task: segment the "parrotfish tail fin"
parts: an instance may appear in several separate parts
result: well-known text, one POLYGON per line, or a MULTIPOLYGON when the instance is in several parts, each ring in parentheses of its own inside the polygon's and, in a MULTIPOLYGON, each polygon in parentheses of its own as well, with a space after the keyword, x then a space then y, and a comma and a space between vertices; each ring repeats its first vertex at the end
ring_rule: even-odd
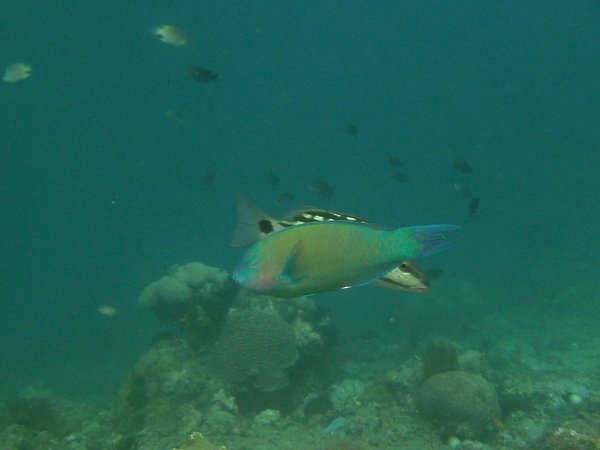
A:
POLYGON ((419 252, 418 256, 428 256, 448 249, 456 244, 456 239, 447 238, 446 234, 460 229, 460 226, 449 224, 443 224, 439 225, 435 225, 415 226, 404 228, 413 232, 416 240, 419 244, 419 252))
POLYGON ((237 202, 237 223, 230 245, 234 247, 242 247, 258 241, 267 235, 272 229, 273 219, 265 213, 241 193, 236 194, 237 202))

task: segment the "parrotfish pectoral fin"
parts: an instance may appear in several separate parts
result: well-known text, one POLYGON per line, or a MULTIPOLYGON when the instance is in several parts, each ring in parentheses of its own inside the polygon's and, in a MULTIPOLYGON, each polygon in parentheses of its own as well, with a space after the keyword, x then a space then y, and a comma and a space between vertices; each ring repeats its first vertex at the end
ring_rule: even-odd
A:
POLYGON ((414 226, 405 228, 406 230, 410 230, 414 233, 416 241, 420 244, 419 252, 419 256, 428 256, 448 249, 456 243, 456 239, 451 239, 446 236, 447 233, 459 230, 460 226, 449 224, 414 226))
POLYGON ((300 281, 303 277, 300 268, 298 264, 298 256, 303 252, 304 248, 302 241, 297 241, 294 245, 291 251, 286 260, 281 272, 279 276, 280 280, 287 283, 294 283, 300 281))
POLYGON ((272 222, 273 220, 259 208, 241 193, 240 193, 236 195, 238 207, 238 221, 230 245, 234 247, 242 247, 258 241, 262 238, 260 227, 261 221, 272 222))

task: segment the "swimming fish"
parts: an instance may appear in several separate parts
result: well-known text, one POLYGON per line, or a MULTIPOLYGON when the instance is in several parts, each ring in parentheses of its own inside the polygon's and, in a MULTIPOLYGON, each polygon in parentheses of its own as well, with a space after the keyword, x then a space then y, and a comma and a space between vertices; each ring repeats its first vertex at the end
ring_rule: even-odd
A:
POLYGON ((280 179, 278 175, 274 174, 269 174, 266 178, 267 183, 272 186, 275 186, 279 184, 280 183, 280 179))
POLYGON ((469 204, 469 210, 468 208, 469 215, 470 217, 474 217, 479 209, 480 203, 480 198, 478 197, 472 199, 469 204))
POLYGON ((295 200, 295 195, 292 193, 288 192, 284 192, 282 193, 281 193, 276 197, 275 202, 276 204, 281 205, 289 203, 295 200))
POLYGON ((469 187, 462 183, 456 182, 453 185, 455 191, 462 195, 465 199, 472 199, 473 195, 469 187))
POLYGON ((213 170, 208 170, 210 171, 205 172, 201 178, 202 183, 205 185, 211 185, 215 182, 217 177, 217 173, 213 170))
POLYGON ((218 74, 208 69, 195 65, 197 66, 190 66, 185 70, 185 74, 190 78, 196 81, 204 83, 208 83, 212 81, 215 82, 218 80, 218 74))
POLYGON ((453 168, 458 171, 465 174, 469 174, 473 172, 473 168, 465 161, 461 159, 457 158, 455 158, 452 163, 453 168))
POLYGON ((403 166, 403 165, 402 161, 398 158, 394 156, 389 156, 387 160, 389 165, 393 167, 399 167, 403 166))
POLYGON ((359 131, 357 126, 351 123, 347 123, 346 126, 346 133, 353 136, 357 135, 359 131))
POLYGON ((15 83, 19 81, 23 80, 31 76, 32 70, 31 66, 21 63, 17 63, 15 64, 10 64, 6 69, 3 77, 3 81, 10 83, 15 83))
POLYGON ((334 188, 328 183, 324 181, 320 180, 315 180, 307 184, 307 188, 311 191, 315 193, 319 196, 321 200, 329 200, 332 196, 334 192, 334 188))
POLYGON ((433 225, 402 228, 391 231, 380 230, 364 223, 340 220, 334 221, 312 222, 285 228, 272 233, 249 248, 233 271, 232 278, 243 287, 250 290, 278 297, 292 297, 368 284, 379 279, 405 260, 436 253, 449 247, 453 242, 446 238, 446 233, 458 229, 456 225, 433 225))
POLYGON ((345 221, 325 221, 308 223, 287 228, 271 234, 248 249, 232 273, 233 280, 246 289, 277 297, 289 298, 368 284, 377 280, 394 268, 403 260, 429 255, 444 250, 452 244, 445 234, 458 229, 456 225, 436 225, 405 227, 390 231, 377 229, 367 224, 345 221))
MULTIPOLYGON (((270 217, 243 195, 238 194, 238 214, 240 223, 231 242, 232 246, 239 247, 244 246, 264 238, 274 232, 303 223, 342 220, 368 224, 368 220, 356 216, 318 209, 305 209, 297 211, 290 220, 280 220, 270 217)), ((396 290, 420 293, 428 292, 430 288, 429 280, 419 268, 415 261, 403 260, 399 265, 391 270, 374 283, 375 286, 396 290)))
POLYGON ((394 171, 391 175, 391 178, 398 182, 399 183, 403 183, 407 181, 408 180, 407 176, 398 171, 394 171))
POLYGON ((101 314, 109 317, 113 317, 117 315, 119 311, 118 310, 118 309, 113 306, 109 305, 102 305, 96 310, 101 314))
POLYGON ((185 31, 178 27, 173 25, 163 25, 158 27, 154 30, 154 34, 160 38, 164 43, 177 47, 184 47, 189 43, 189 39, 185 31))

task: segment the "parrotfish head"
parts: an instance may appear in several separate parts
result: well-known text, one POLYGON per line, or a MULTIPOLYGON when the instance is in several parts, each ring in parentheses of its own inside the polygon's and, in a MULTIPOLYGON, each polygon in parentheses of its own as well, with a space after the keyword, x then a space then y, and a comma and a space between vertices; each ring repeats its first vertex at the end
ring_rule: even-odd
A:
POLYGON ((261 293, 270 293, 273 287, 270 278, 266 276, 264 272, 252 267, 245 266, 236 268, 232 274, 232 279, 238 284, 244 288, 253 291, 261 293))

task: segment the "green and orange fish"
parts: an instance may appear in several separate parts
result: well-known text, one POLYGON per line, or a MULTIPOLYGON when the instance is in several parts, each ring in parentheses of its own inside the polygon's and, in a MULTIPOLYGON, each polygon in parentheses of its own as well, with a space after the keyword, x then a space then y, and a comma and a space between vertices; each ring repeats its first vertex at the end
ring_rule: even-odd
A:
POLYGON ((340 220, 336 221, 311 222, 286 228, 270 234, 250 247, 232 273, 232 277, 238 284, 247 289, 272 296, 288 298, 368 284, 377 280, 396 267, 404 260, 410 260, 442 251, 451 245, 452 241, 446 238, 446 234, 459 228, 454 225, 432 225, 401 228, 390 231, 378 229, 368 224, 340 220))
MULTIPOLYGON (((238 217, 239 223, 231 243, 235 247, 245 246, 264 238, 272 233, 289 227, 311 222, 342 220, 354 222, 371 223, 367 220, 353 215, 315 208, 298 209, 292 214, 290 219, 276 219, 268 215, 243 195, 238 194, 238 217)), ((385 274, 378 280, 374 282, 373 286, 399 291, 415 293, 424 293, 429 292, 430 284, 426 276, 420 269, 415 261, 403 260, 398 266, 385 274)))

